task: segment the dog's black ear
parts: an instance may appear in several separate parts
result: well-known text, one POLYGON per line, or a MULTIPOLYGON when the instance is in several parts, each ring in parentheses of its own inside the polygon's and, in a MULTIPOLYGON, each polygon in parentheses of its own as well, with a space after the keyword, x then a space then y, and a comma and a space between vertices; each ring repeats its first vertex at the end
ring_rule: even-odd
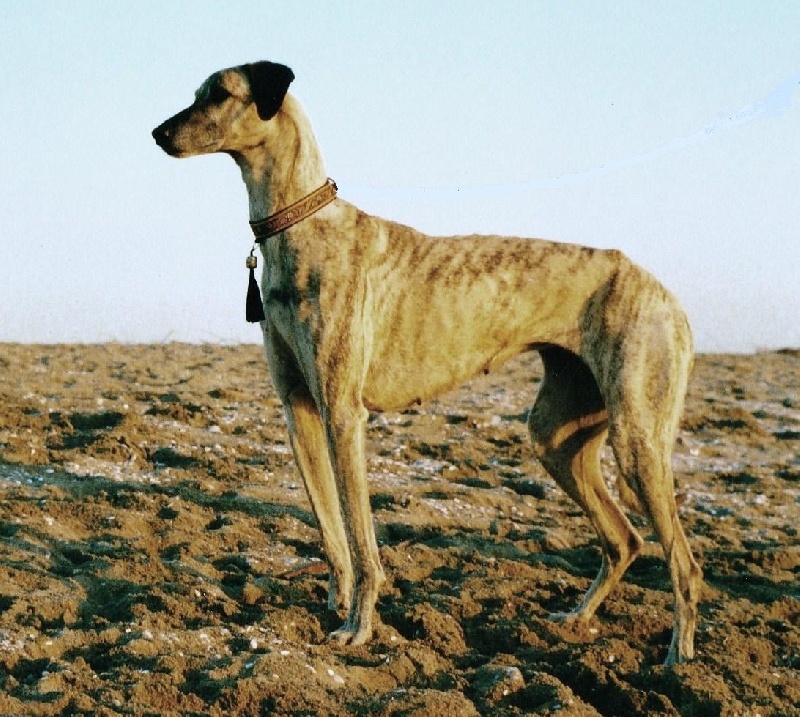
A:
POLYGON ((262 120, 269 120, 277 113, 280 108, 290 84, 294 78, 294 74, 290 68, 284 65, 267 61, 245 64, 243 68, 249 80, 251 93, 259 116, 262 120))

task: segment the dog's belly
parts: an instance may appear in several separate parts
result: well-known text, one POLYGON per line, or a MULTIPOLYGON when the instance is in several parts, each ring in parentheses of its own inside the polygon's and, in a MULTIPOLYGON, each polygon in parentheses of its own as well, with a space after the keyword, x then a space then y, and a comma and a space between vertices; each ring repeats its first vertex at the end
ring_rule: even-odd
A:
POLYGON ((431 352, 424 356, 410 358, 407 363, 397 360, 382 361, 377 359, 371 363, 362 397, 365 407, 380 412, 401 409, 430 399, 465 382, 481 372, 487 373, 514 355, 536 347, 527 345, 507 348, 488 356, 476 353, 469 356, 454 357, 435 352, 431 352))
POLYGON ((376 314, 373 319, 373 341, 364 392, 365 403, 376 409, 393 410, 427 399, 459 385, 482 372, 488 372, 517 354, 545 345, 555 344, 579 352, 581 336, 580 321, 585 298, 573 301, 559 299, 556 292, 550 297, 541 297, 531 288, 498 295, 490 291, 458 291, 450 298, 446 290, 415 291, 408 286, 396 311, 376 314))

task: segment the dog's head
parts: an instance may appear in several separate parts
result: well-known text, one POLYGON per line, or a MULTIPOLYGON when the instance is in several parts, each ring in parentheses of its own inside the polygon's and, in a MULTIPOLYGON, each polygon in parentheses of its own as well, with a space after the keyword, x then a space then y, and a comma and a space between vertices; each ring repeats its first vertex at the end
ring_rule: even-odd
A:
POLYGON ((256 125, 270 120, 278 113, 294 75, 291 69, 281 64, 264 61, 239 66, 214 73, 199 88, 191 105, 167 120, 153 130, 152 135, 159 146, 171 156, 185 157, 216 152, 234 152, 252 145, 254 139, 263 135, 256 125))

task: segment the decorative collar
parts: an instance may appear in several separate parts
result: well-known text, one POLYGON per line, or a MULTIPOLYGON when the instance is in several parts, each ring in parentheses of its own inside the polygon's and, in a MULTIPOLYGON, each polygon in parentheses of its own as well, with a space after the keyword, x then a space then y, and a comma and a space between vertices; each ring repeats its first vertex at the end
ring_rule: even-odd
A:
POLYGON ((271 237, 309 217, 335 199, 337 194, 337 186, 333 179, 328 178, 325 184, 308 195, 280 211, 261 220, 249 223, 255 236, 255 242, 259 244, 271 237))

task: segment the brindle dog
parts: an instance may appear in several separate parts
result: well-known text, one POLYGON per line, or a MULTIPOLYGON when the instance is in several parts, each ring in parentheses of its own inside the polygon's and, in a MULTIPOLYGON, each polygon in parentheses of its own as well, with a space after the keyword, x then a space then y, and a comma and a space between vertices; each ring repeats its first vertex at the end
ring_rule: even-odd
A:
MULTIPOLYGON (((365 428, 369 411, 397 410, 439 394, 523 351, 537 350, 543 359, 545 377, 527 422, 536 455, 553 478, 586 513, 598 535, 603 554, 600 572, 579 605, 573 611, 551 615, 556 620, 588 621, 643 547, 644 542, 610 494, 601 472, 600 449, 608 438, 619 466, 622 502, 648 517, 663 547, 673 583, 675 602, 674 632, 666 663, 682 662, 692 657, 701 575, 677 516, 671 456, 694 354, 688 321, 677 300, 650 275, 620 253, 534 239, 475 236, 433 238, 405 226, 369 215, 336 197, 315 212, 262 241, 263 334, 269 368, 285 410, 294 455, 319 524, 330 569, 330 607, 346 611, 346 622, 331 637, 343 644, 363 644, 372 635, 374 606, 384 577, 371 516, 365 458, 365 428)), ((295 76, 287 66, 261 61, 216 72, 201 85, 191 105, 152 131, 159 146, 176 158, 224 151, 237 162, 248 190, 251 222, 258 222, 308 196, 327 182, 323 161, 308 118, 287 88, 295 76)))

